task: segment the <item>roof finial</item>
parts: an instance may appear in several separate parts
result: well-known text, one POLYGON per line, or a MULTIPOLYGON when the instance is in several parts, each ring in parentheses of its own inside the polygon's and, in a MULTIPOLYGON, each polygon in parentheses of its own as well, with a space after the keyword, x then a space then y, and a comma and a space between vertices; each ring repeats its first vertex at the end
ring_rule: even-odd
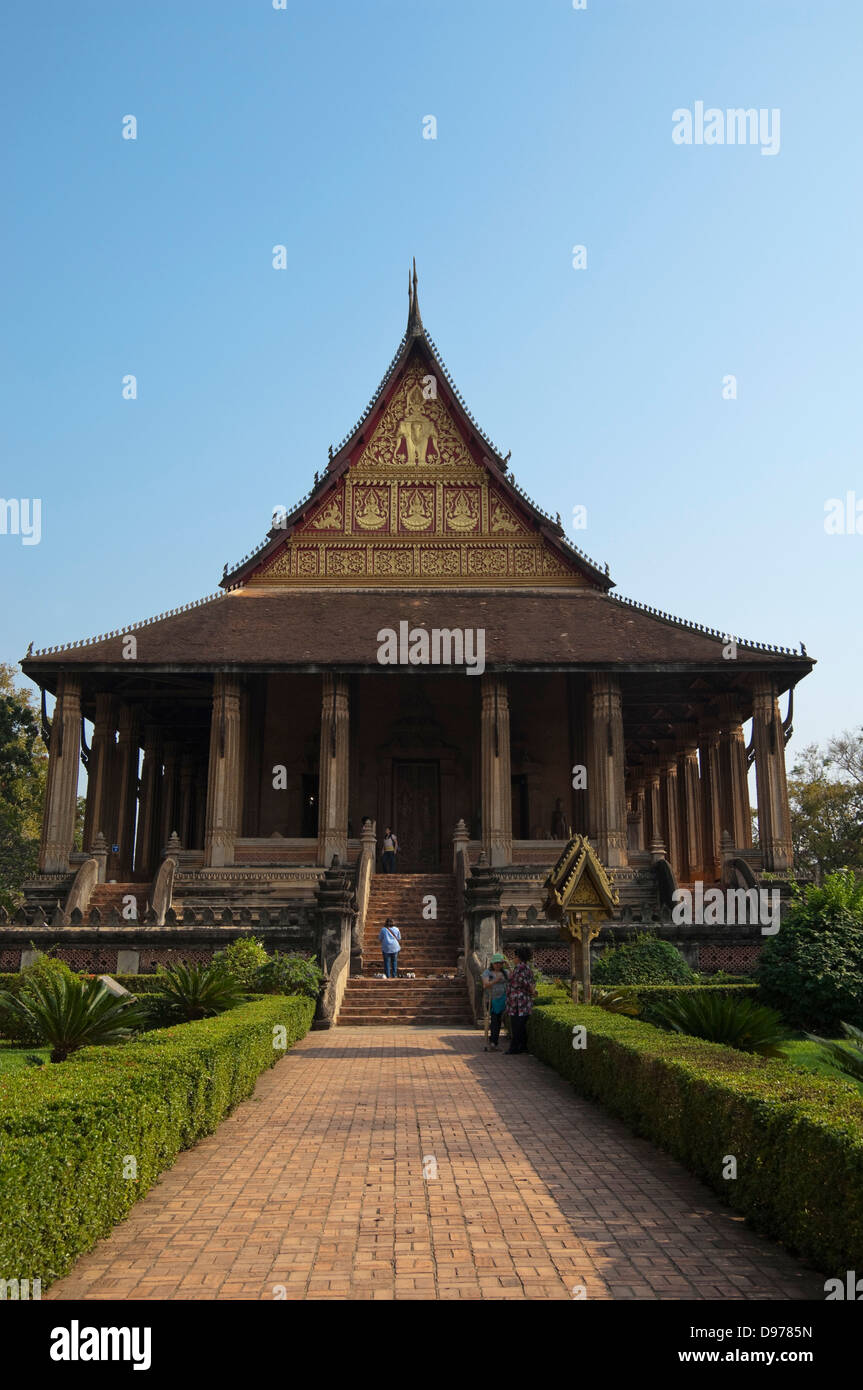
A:
POLYGON ((407 331, 408 335, 421 335, 424 331, 418 305, 417 277, 415 256, 412 260, 412 272, 409 272, 409 313, 407 331))

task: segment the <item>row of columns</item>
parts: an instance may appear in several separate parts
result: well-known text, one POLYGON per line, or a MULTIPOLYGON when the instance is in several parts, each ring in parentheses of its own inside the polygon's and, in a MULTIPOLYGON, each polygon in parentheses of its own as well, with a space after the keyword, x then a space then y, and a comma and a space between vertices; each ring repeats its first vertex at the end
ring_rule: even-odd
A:
MULTIPOLYGON (((721 873, 721 840, 726 832, 735 848, 743 851, 753 846, 747 771, 747 756, 738 697, 724 694, 720 699, 718 715, 697 725, 683 725, 678 732, 678 743, 652 758, 633 776, 629 804, 629 836, 632 849, 663 850, 680 881, 717 880, 721 873)), ((759 681, 753 689, 753 742, 755 757, 760 847, 764 869, 782 873, 792 867, 792 843, 784 757, 784 736, 777 694, 771 681, 759 681)))
MULTIPOLYGON (((610 868, 626 865, 629 850, 662 846, 679 879, 719 877, 721 833, 727 831, 737 849, 751 846, 746 751, 736 696, 722 696, 717 719, 680 728, 678 744, 649 762, 633 778, 627 799, 621 691, 618 676, 601 672, 591 677, 586 713, 586 759, 591 835, 601 860, 610 868)), ((99 832, 121 848, 114 869, 122 879, 132 873, 132 831, 138 806, 134 867, 139 877, 154 874, 168 837, 176 830, 183 846, 202 845, 207 866, 230 866, 242 825, 247 706, 241 677, 220 671, 214 677, 209 757, 206 773, 194 756, 151 724, 142 731, 144 752, 139 789, 137 770, 141 733, 134 710, 111 694, 97 695, 83 845, 88 850, 99 832)), ((40 867, 47 872, 66 870, 73 843, 81 733, 80 677, 64 674, 60 677, 52 728, 40 867)), ((483 844, 490 865, 512 863, 510 716, 507 678, 486 672, 481 678, 481 767, 483 844)), ((350 721, 348 678, 327 672, 323 677, 320 737, 318 862, 328 867, 334 856, 347 860, 350 721)), ((775 687, 766 679, 753 689, 753 728, 761 844, 765 869, 783 871, 791 866, 791 838, 784 761, 784 736, 775 687)))

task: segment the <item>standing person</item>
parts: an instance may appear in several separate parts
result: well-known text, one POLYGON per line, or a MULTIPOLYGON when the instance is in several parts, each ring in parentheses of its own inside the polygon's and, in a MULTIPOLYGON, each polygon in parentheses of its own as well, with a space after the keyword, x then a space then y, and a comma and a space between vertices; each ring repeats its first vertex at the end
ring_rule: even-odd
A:
POLYGON ((533 999, 536 989, 534 976, 529 964, 533 954, 529 948, 521 947, 515 952, 518 963, 512 973, 507 988, 507 1009, 510 1016, 511 1044, 506 1055, 513 1055, 526 1052, 527 1028, 527 1019, 533 1008, 533 999))
POLYGON ((505 957, 500 953, 495 953, 491 958, 489 966, 482 974, 484 992, 487 992, 491 1042, 491 1050, 498 1050, 499 1037, 503 1018, 507 1003, 507 985, 511 974, 505 969, 505 957))
POLYGON ((395 872, 395 859, 399 849, 397 837, 388 825, 385 830, 382 848, 382 865, 384 874, 391 874, 395 872))
POLYGON ((401 934, 399 929, 395 926, 392 918, 387 918, 384 926, 379 934, 383 958, 385 978, 398 978, 398 955, 401 944, 401 934))

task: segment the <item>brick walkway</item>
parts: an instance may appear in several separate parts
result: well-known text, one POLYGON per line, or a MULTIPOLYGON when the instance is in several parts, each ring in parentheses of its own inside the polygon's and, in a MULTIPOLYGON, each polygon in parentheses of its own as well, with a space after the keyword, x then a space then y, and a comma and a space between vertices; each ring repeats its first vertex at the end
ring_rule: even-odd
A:
POLYGON ((490 1298, 571 1299, 577 1285, 592 1299, 823 1299, 823 1280, 770 1242, 759 1238, 674 1161, 574 1094, 569 1086, 531 1056, 485 1055, 477 1032, 443 1028, 356 1028, 312 1033, 260 1080, 255 1094, 209 1138, 184 1155, 121 1225, 46 1295, 55 1299, 490 1298))

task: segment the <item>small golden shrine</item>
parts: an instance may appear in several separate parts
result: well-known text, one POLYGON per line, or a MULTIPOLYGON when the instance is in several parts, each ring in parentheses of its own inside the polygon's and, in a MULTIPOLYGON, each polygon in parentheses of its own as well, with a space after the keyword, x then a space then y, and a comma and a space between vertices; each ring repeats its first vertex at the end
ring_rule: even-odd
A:
POLYGON ((544 909, 546 917, 560 923, 562 935, 569 939, 571 948, 572 998, 577 1002, 577 980, 581 980, 583 1002, 590 1002, 590 942, 597 937, 604 922, 612 918, 619 903, 618 895, 609 880, 603 865, 586 836, 576 835, 571 838, 545 881, 545 897, 544 909))

